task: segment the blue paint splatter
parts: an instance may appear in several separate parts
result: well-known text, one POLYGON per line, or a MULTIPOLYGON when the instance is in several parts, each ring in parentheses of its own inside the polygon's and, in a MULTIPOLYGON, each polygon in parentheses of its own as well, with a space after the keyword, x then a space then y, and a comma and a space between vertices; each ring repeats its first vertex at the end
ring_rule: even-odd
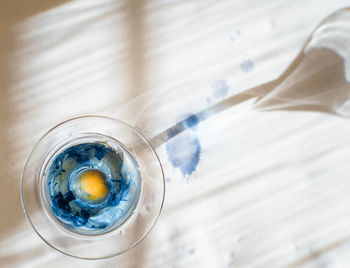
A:
POLYGON ((230 41, 232 42, 235 41, 235 37, 236 36, 239 36, 241 33, 242 32, 238 29, 235 31, 235 36, 230 37, 230 41))
POLYGON ((184 126, 187 130, 187 128, 191 128, 197 126, 199 123, 199 118, 195 115, 191 114, 193 115, 189 115, 184 121, 184 126))
POLYGON ((233 264, 234 266, 235 260, 235 253, 232 251, 230 254, 229 258, 228 267, 232 267, 233 264))
POLYGON ((201 146, 199 140, 194 133, 190 132, 184 132, 170 139, 166 144, 166 148, 168 159, 172 164, 175 168, 179 168, 183 176, 191 175, 196 168, 198 164, 201 151, 201 146))
POLYGON ((242 61, 240 65, 241 70, 245 73, 249 73, 253 71, 255 67, 255 66, 254 62, 250 59, 246 59, 242 61))
POLYGON ((180 116, 179 117, 177 121, 179 122, 176 126, 172 128, 167 131, 168 139, 172 138, 172 137, 177 135, 184 130, 189 129, 193 131, 195 131, 200 121, 200 119, 197 115, 193 114, 184 114, 180 116))
POLYGON ((228 91, 228 86, 226 81, 224 80, 216 80, 211 86, 213 94, 214 97, 218 99, 223 98, 227 95, 228 91))
POLYGON ((181 121, 184 128, 190 130, 175 134, 170 130, 168 134, 169 139, 166 143, 166 151, 170 162, 175 168, 179 168, 183 176, 188 176, 192 174, 195 170, 199 162, 200 155, 201 151, 201 147, 200 142, 195 132, 196 128, 200 121, 196 115, 187 114, 180 117, 182 118, 186 118, 181 121))

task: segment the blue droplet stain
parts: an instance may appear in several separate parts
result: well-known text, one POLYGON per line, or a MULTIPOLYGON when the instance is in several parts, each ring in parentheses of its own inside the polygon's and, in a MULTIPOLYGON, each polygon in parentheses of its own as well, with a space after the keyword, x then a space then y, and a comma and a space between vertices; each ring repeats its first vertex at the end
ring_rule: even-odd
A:
POLYGON ((189 115, 184 121, 184 125, 186 129, 189 128, 191 128, 197 126, 199 123, 199 118, 195 115, 191 114, 193 115, 189 115))
POLYGON ((224 80, 216 80, 211 86, 212 89, 212 93, 214 97, 218 99, 223 98, 227 95, 228 91, 228 86, 226 81, 224 80))
POLYGON ((241 70, 245 73, 249 73, 253 71, 255 67, 255 66, 254 62, 250 59, 246 59, 242 61, 240 65, 241 70))
POLYGON ((185 129, 189 129, 189 131, 185 131, 178 134, 174 136, 170 131, 169 135, 170 139, 166 143, 166 150, 169 162, 171 163, 174 168, 179 168, 183 176, 188 176, 192 174, 195 170, 199 162, 201 151, 201 145, 199 140, 195 132, 196 128, 195 127, 199 124, 199 120, 197 116, 193 115, 188 115, 183 121, 183 125, 185 129))
POLYGON ((193 249, 190 249, 188 253, 191 255, 195 253, 196 252, 195 249, 191 248, 193 249))

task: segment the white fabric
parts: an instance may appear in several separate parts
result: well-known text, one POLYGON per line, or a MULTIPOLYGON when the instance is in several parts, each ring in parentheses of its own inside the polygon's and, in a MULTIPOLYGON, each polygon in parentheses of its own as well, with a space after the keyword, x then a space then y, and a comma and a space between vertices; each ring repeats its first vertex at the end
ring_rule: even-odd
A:
POLYGON ((0 168, 1 175, 0 214, 0 267, 202 267, 350 267, 350 181, 350 125, 347 119, 315 112, 260 112, 251 110, 251 100, 216 114, 199 124, 195 130, 188 130, 201 142, 201 152, 199 162, 193 174, 185 177, 169 160, 165 144, 157 147, 167 180, 164 209, 153 231, 142 243, 128 253, 107 260, 89 261, 68 257, 47 246, 34 232, 26 221, 20 202, 19 187, 21 172, 26 158, 37 140, 52 126, 66 119, 82 115, 93 114, 112 116, 136 126, 150 139, 165 130, 186 114, 199 112, 225 98, 215 97, 216 81, 225 80, 228 87, 227 97, 278 77, 297 55, 315 26, 330 13, 349 4, 348 0, 266 1, 251 0, 227 1, 210 0, 186 1, 113 1, 109 0, 51 1, 15 1, 3 0, 0 4, 0 83, 1 141, 0 168))

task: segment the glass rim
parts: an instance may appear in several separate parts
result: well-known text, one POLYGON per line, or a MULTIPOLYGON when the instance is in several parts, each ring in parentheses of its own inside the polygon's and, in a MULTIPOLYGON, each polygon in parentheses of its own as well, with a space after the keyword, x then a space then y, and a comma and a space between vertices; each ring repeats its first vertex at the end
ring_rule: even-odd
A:
MULTIPOLYGON (((164 171, 159 157, 156 151, 152 145, 138 129, 128 124, 121 120, 112 117, 97 115, 87 115, 83 116, 80 116, 68 119, 52 127, 42 135, 40 139, 35 144, 31 150, 26 160, 21 174, 20 189, 21 204, 26 218, 37 235, 48 245, 52 248, 68 256, 80 259, 92 260, 97 259, 104 259, 120 255, 132 249, 144 240, 154 227, 158 220, 164 205, 165 195, 165 182, 164 171), (42 141, 49 136, 52 132, 68 123, 85 119, 93 119, 110 120, 131 130, 138 135, 151 151, 157 162, 161 176, 162 187, 162 194, 158 210, 153 221, 144 233, 129 246, 122 250, 117 252, 99 257, 78 256, 70 253, 54 245, 38 231, 28 210, 28 206, 25 204, 24 189, 25 172, 28 167, 31 158, 42 141)), ((90 237, 94 237, 100 240, 104 239, 106 235, 111 235, 110 233, 118 232, 119 226, 117 228, 101 235, 83 236, 74 237, 75 239, 89 241, 95 241, 90 237)), ((138 202, 141 202, 141 196, 143 193, 142 188, 138 202)), ((120 225, 128 224, 128 220, 120 225)), ((117 138, 111 137, 119 142, 120 142, 117 138)), ((125 145, 126 150, 130 148, 125 145)), ((95 133, 104 136, 102 133, 95 133)), ((132 214, 128 219, 133 218, 132 214)), ((44 158, 41 164, 41 166, 44 162, 44 158)), ((141 178, 142 184, 144 180, 141 178)), ((68 230, 63 230, 67 233, 68 230)))

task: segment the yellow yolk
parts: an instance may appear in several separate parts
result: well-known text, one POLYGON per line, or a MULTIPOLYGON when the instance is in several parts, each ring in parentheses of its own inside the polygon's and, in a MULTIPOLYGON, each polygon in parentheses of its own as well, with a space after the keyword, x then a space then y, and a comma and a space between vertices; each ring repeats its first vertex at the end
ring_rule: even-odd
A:
POLYGON ((88 193, 88 198, 91 200, 101 199, 105 197, 108 194, 109 190, 107 186, 105 185, 104 180, 102 173, 96 170, 90 170, 83 173, 80 180, 81 188, 87 195, 88 193))

